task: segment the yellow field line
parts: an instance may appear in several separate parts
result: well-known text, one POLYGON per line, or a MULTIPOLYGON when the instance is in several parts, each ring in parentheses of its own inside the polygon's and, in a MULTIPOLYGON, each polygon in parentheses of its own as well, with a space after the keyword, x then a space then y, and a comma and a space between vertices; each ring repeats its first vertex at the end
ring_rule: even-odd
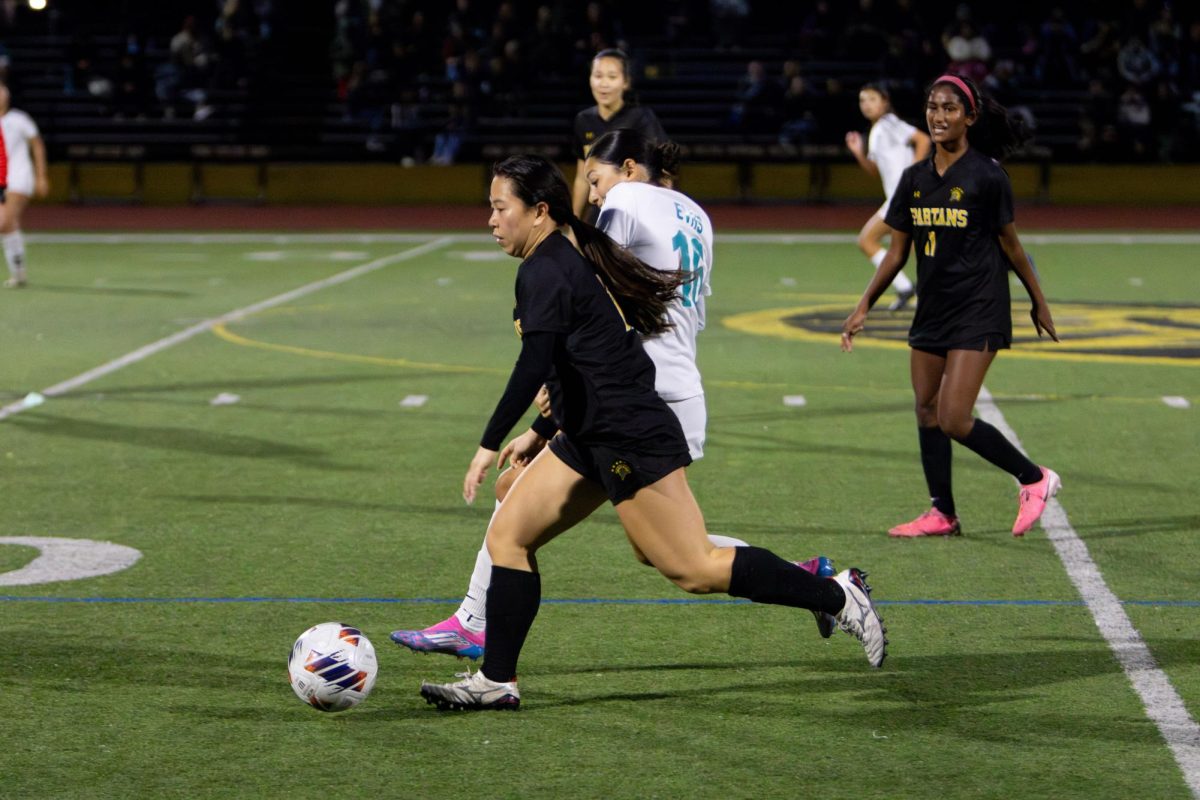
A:
POLYGON ((428 362, 421 362, 400 358, 390 358, 333 352, 273 343, 250 339, 230 331, 224 322, 212 327, 213 334, 228 342, 241 346, 319 359, 430 371, 463 374, 505 374, 504 370, 483 367, 459 366, 428 362))

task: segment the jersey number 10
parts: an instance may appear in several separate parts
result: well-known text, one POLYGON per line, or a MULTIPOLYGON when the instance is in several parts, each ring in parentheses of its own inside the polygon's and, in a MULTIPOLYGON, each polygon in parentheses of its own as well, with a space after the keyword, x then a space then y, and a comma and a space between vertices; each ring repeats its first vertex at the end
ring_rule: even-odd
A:
POLYGON ((682 298, 682 304, 685 308, 695 306, 701 296, 704 272, 704 250, 702 242, 696 237, 688 237, 680 230, 672 239, 673 249, 679 252, 680 271, 692 273, 692 279, 680 287, 682 298))

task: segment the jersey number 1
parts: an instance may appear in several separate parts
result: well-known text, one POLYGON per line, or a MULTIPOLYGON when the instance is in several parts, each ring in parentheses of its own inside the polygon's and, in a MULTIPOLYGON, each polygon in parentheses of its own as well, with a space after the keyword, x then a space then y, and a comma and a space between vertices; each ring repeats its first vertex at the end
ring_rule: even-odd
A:
POLYGON ((935 256, 937 247, 936 236, 936 232, 930 229, 924 249, 924 254, 927 256, 935 256))
POLYGON ((704 251, 702 242, 696 237, 689 238, 680 230, 672 239, 673 249, 679 252, 680 271, 693 273, 692 279, 681 286, 682 302, 683 307, 694 307, 702 292, 704 251))

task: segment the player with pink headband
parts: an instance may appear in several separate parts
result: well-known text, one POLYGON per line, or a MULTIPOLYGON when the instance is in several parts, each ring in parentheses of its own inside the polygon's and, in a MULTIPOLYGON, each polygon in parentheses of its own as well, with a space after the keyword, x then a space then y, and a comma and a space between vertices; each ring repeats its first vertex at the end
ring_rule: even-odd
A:
POLYGON ((1053 319, 1035 273, 1015 230, 1011 182, 998 161, 1019 148, 1027 138, 1023 121, 980 92, 968 78, 944 74, 931 84, 926 94, 926 121, 934 146, 933 157, 904 170, 884 220, 892 230, 890 248, 853 313, 843 322, 842 350, 852 351, 854 337, 864 330, 867 314, 906 262, 911 245, 916 244, 918 303, 909 335, 911 380, 914 391, 921 460, 933 507, 913 520, 889 529, 893 537, 949 536, 962 533, 951 489, 951 439, 958 442, 1012 475, 1020 483, 1018 515, 1011 532, 1020 537, 1034 525, 1062 483, 1055 471, 1036 465, 991 424, 973 417, 973 409, 988 369, 998 351, 1011 347, 1012 324, 1008 274, 1011 268, 1023 283, 1033 304, 1030 313, 1035 330, 1057 341, 1053 319))

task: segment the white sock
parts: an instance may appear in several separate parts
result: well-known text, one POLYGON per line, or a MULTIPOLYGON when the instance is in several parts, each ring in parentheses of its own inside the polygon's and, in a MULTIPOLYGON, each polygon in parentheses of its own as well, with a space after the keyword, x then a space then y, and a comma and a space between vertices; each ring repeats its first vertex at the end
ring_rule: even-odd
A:
MULTIPOLYGON (((474 569, 471 576, 468 589, 455 615, 464 628, 471 632, 482 633, 486 628, 486 601, 493 563, 487 548, 486 537, 477 555, 474 569)), ((500 501, 496 501, 492 517, 493 521, 501 505, 500 501)))
POLYGON ((708 539, 717 547, 729 547, 748 546, 748 542, 732 537, 713 534, 708 534, 708 539))
POLYGON ((18 230, 0 237, 9 271, 11 277, 21 279, 25 278, 25 247, 22 232, 18 230))
MULTIPOLYGON (((901 270, 895 277, 892 285, 900 292, 910 292, 913 288, 913 284, 901 270)), ((887 249, 879 249, 870 259, 876 269, 879 268, 887 253, 887 249)))

